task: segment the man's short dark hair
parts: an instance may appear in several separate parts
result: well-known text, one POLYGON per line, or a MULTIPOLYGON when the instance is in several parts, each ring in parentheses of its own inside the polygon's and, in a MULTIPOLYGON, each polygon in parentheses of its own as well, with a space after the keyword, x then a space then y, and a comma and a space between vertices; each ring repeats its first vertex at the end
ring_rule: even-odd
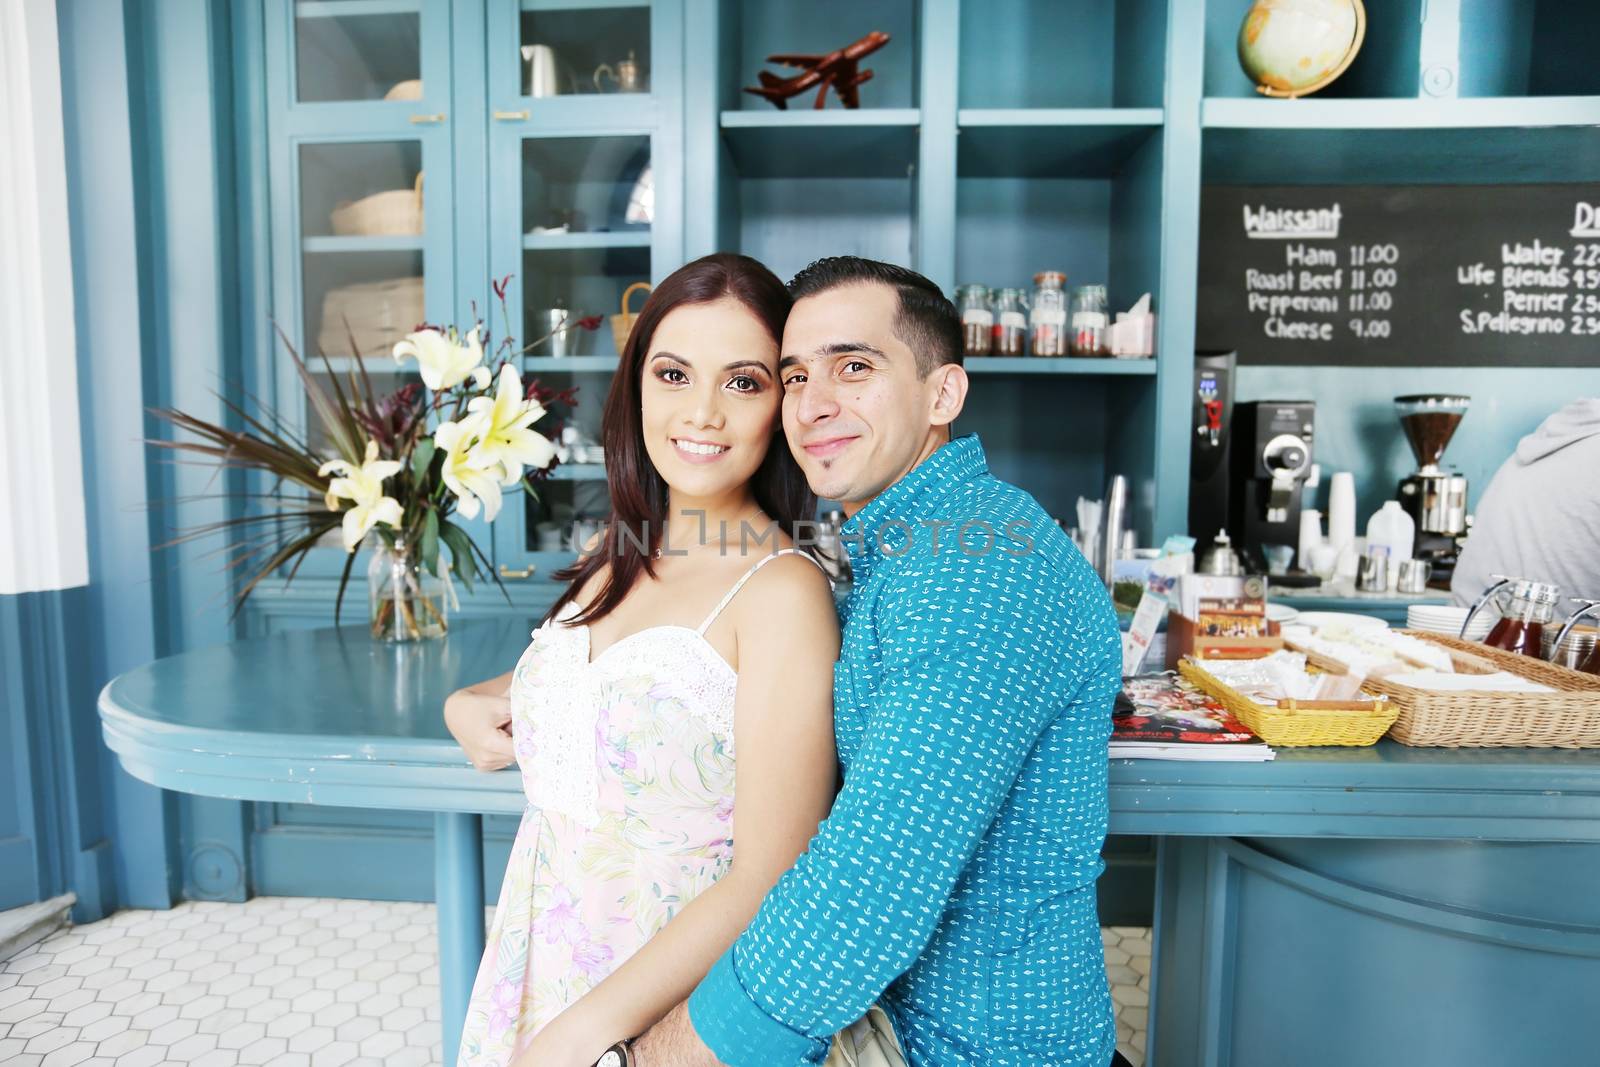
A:
POLYGON ((892 332, 915 354, 918 378, 923 379, 941 365, 963 363, 963 336, 960 318, 953 304, 934 283, 919 273, 893 264, 852 256, 838 256, 818 259, 801 270, 787 286, 795 301, 850 284, 880 284, 890 287, 897 295, 899 306, 892 332))

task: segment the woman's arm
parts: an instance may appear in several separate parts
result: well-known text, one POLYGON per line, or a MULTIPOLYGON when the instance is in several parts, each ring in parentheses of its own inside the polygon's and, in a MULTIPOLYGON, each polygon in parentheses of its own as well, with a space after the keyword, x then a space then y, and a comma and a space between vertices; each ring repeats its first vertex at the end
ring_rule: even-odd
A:
POLYGON ((512 671, 503 675, 456 690, 447 697, 444 708, 445 723, 468 757, 473 766, 482 771, 495 771, 510 765, 514 759, 513 743, 510 734, 510 708, 509 693, 512 671))
POLYGON ((736 785, 733 862, 727 874, 691 902, 626 963, 542 1030, 514 1067, 589 1067, 614 1041, 639 1034, 684 999, 745 928, 767 892, 803 851, 831 807, 838 780, 832 716, 832 667, 839 650, 838 626, 829 585, 814 564, 786 557, 764 567, 734 601, 739 670, 735 717, 736 785))

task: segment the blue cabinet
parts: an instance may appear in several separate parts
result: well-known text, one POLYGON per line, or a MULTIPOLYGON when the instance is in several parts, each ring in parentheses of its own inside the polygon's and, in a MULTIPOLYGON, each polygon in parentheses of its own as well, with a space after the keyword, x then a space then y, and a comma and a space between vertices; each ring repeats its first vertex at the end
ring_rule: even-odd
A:
MULTIPOLYGON (((951 292, 960 283, 1031 287, 1035 271, 1064 270, 1071 284, 1105 283, 1113 312, 1150 292, 1158 319, 1155 360, 971 359, 973 387, 956 431, 981 433, 997 473, 1031 491, 1054 516, 1071 517, 1077 496, 1100 497, 1111 474, 1128 475, 1141 542, 1152 543, 1185 527, 1201 188, 1205 183, 1561 181, 1600 174, 1600 80, 1583 50, 1600 16, 1554 0, 1372 5, 1364 49, 1345 76, 1312 99, 1261 99, 1239 70, 1235 43, 1244 4, 1169 0, 906 0, 773 3, 760 0, 264 0, 265 28, 256 46, 265 81, 261 128, 243 131, 267 162, 268 220, 241 239, 264 243, 272 315, 301 352, 322 344, 338 368, 361 358, 396 382, 404 376, 381 343, 356 353, 327 319, 354 306, 380 327, 412 325, 372 304, 373 285, 419 277, 427 320, 466 322, 476 310, 497 338, 508 332, 489 282, 509 276, 509 329, 524 345, 548 330, 552 313, 611 316, 632 282, 657 282, 685 260, 721 249, 753 254, 786 278, 817 256, 849 252, 909 264, 951 292), (784 111, 745 91, 774 53, 829 52, 876 29, 892 39, 862 64, 873 71, 855 111, 797 96, 784 111), (343 202, 403 212, 421 174, 420 225, 414 233, 346 233, 343 202), (649 217, 628 209, 649 189, 649 217)), ((492 555, 512 603, 491 585, 463 599, 463 613, 537 618, 560 590, 549 576, 573 558, 568 524, 607 511, 603 466, 574 462, 474 532, 492 555)), ((607 318, 557 356, 547 343, 520 356, 523 375, 580 390, 572 425, 593 439, 618 355, 607 318)), ((328 624, 342 552, 336 545, 318 551, 288 590, 262 587, 251 598, 250 629, 328 624)), ((1388 378, 1332 367, 1287 375, 1251 366, 1239 376, 1244 397, 1289 387, 1356 411, 1388 405, 1388 378)), ((1362 477, 1381 449, 1354 436, 1371 418, 1325 419, 1320 448, 1362 477)), ((277 342, 249 354, 279 403, 294 407, 299 386, 277 342)), ((281 834, 272 839, 275 890, 316 885, 316 863, 288 858, 281 834)), ((1534 398, 1540 374, 1482 369, 1483 391, 1534 398)), ((373 827, 390 847, 427 848, 425 824, 373 827)), ((1570 371, 1563 390, 1600 389, 1592 371, 1570 371)))

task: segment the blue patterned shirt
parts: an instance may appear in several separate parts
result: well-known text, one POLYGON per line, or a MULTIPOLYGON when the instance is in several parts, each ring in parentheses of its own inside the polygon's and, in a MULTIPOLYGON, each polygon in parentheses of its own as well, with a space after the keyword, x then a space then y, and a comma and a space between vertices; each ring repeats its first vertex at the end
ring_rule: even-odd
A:
POLYGON ((1029 494, 992 476, 975 434, 945 444, 846 522, 843 532, 855 583, 841 610, 844 639, 834 681, 836 742, 845 780, 834 807, 803 855, 769 893, 748 929, 713 968, 689 1000, 690 1019, 703 1042, 730 1067, 821 1064, 832 1036, 880 1001, 892 1020, 911 1067, 1108 1064, 1116 1042, 1094 894, 1107 818, 1107 743, 1120 671, 1119 629, 1102 583, 1055 522, 1029 494))

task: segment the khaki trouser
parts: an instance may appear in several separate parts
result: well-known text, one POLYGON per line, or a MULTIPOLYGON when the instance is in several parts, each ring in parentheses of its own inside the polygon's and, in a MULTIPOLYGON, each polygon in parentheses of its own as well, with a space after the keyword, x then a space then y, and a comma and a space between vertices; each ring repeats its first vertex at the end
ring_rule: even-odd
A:
POLYGON ((836 1035, 824 1067, 906 1067, 906 1062, 895 1037, 891 1023, 882 1008, 875 1004, 869 1010, 867 1015, 836 1035))

